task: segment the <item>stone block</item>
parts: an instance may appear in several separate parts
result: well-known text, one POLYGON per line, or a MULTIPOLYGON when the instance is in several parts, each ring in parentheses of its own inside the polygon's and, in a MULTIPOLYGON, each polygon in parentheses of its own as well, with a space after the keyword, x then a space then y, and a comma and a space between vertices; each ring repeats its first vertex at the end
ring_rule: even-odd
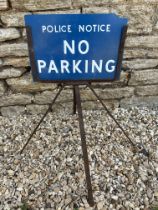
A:
POLYGON ((25 113, 25 106, 9 106, 7 107, 2 107, 0 110, 0 111, 2 115, 2 116, 6 117, 10 117, 8 118, 13 117, 14 117, 18 115, 21 115, 25 113))
POLYGON ((11 11, 9 12, 5 12, 1 14, 1 18, 2 22, 3 23, 8 27, 23 27, 24 25, 24 16, 27 14, 31 14, 27 12, 16 12, 16 14, 15 16, 15 12, 11 11))
POLYGON ((83 13, 109 13, 110 11, 110 7, 86 7, 88 8, 83 8, 83 13))
POLYGON ((11 68, 5 68, 1 70, 0 71, 0 79, 5 79, 14 77, 18 77, 22 75, 22 74, 27 70, 23 68, 19 69, 13 68, 9 67, 11 68))
MULTIPOLYGON (((122 71, 120 77, 120 79, 113 82, 96 82, 92 84, 94 88, 102 88, 100 89, 107 88, 113 88, 122 87, 126 87, 128 82, 129 75, 130 73, 128 71, 124 72, 126 71, 122 71)), ((126 67, 125 70, 127 70, 126 67)))
MULTIPOLYGON (((53 90, 55 91, 45 91, 41 93, 37 93, 35 96, 35 103, 40 104, 47 104, 51 103, 57 92, 57 90, 53 90)), ((57 100, 57 102, 65 102, 72 101, 73 97, 72 99, 72 90, 68 89, 66 89, 62 91, 57 100)))
POLYGON ((13 28, 0 28, 0 41, 2 42, 3 41, 12 40, 16 39, 20 37, 20 33, 17 29, 13 28))
POLYGON ((144 97, 133 97, 129 99, 122 99, 120 103, 120 107, 126 108, 131 107, 137 106, 144 107, 157 107, 158 103, 158 96, 150 96, 146 97, 142 96, 144 97))
POLYGON ((3 66, 3 61, 4 60, 0 59, 0 66, 3 66))
MULTIPOLYGON (((126 97, 131 97, 134 93, 134 88, 129 87, 126 87, 122 88, 111 88, 99 89, 95 89, 95 91, 100 98, 104 100, 107 99, 120 99, 126 97)), ((85 90, 81 90, 81 98, 86 101, 86 100, 90 101, 91 100, 97 100, 97 99, 92 92, 93 91, 91 91, 87 89, 83 89, 85 90)))
POLYGON ((0 0, 0 10, 4 10, 8 9, 8 1, 6 0, 0 0))
MULTIPOLYGON (((146 6, 157 3, 157 0, 128 0, 130 1, 126 0, 121 1, 125 3, 126 3, 126 2, 138 4, 138 3, 142 3, 146 4, 146 6)), ((114 4, 120 3, 120 0, 108 0, 112 3, 116 3, 114 4)))
POLYGON ((123 61, 123 66, 125 66, 130 69, 143 69, 156 68, 158 65, 158 59, 132 59, 134 60, 123 61))
MULTIPOLYGON (((107 99, 118 99, 132 96, 134 92, 134 88, 130 87, 125 87, 123 88, 115 88, 95 89, 96 93, 100 96, 100 98, 104 100, 107 99)), ((51 102, 55 95, 57 91, 44 91, 44 92, 36 94, 35 97, 35 103, 40 104, 46 104, 51 103, 51 102)), ((69 102, 73 100, 73 96, 72 91, 71 89, 65 89, 67 90, 63 90, 57 101, 58 102, 62 103, 63 102, 69 102)), ((97 99, 92 92, 88 89, 82 89, 80 90, 81 94, 81 97, 82 101, 93 101, 97 100, 97 99)))
POLYGON ((135 90, 136 94, 136 95, 141 96, 147 96, 158 95, 158 85, 148 85, 146 86, 137 86, 135 90))
POLYGON ((5 93, 6 89, 6 87, 4 81, 0 81, 0 96, 1 96, 5 93))
POLYGON ((45 113, 48 108, 48 105, 44 105, 30 104, 31 105, 26 105, 26 112, 29 114, 40 114, 43 113, 41 114, 45 113))
POLYGON ((112 8, 111 6, 110 13, 114 13, 120 16, 128 18, 129 22, 128 25, 129 25, 128 29, 128 33, 139 34, 143 34, 147 33, 147 34, 152 32, 152 26, 153 24, 152 17, 154 13, 154 9, 151 5, 139 4, 133 4, 127 3, 129 4, 119 4, 115 6, 115 4, 112 8))
MULTIPOLYGON (((153 4, 157 4, 158 3, 157 0, 129 0, 133 3, 145 3, 146 5, 147 6, 153 4)), ((118 1, 119 1, 120 0, 118 0, 118 1)))
POLYGON ((74 7, 75 6, 92 6, 96 5, 104 7, 103 6, 111 5, 109 6, 114 6, 118 4, 122 5, 123 4, 127 4, 125 3, 129 2, 129 4, 137 4, 135 3, 139 4, 142 3, 140 4, 144 4, 148 7, 149 6, 151 6, 151 4, 157 4, 157 0, 128 0, 130 1, 124 0, 96 0, 98 1, 92 0, 73 0, 72 2, 74 7))
POLYGON ((22 34, 23 40, 27 42, 27 39, 26 28, 23 28, 22 30, 22 34))
MULTIPOLYGON (((94 101, 82 101, 82 106, 83 110, 102 110, 104 109, 102 105, 96 100, 94 101)), ((112 109, 112 110, 119 107, 119 101, 117 100, 103 100, 103 102, 107 107, 108 109, 112 109)))
POLYGON ((155 26, 155 29, 158 30, 158 20, 155 26))
POLYGON ((156 84, 158 84, 158 69, 151 69, 153 70, 148 70, 136 71, 132 72, 131 77, 129 83, 129 85, 135 86, 138 85, 156 84))
POLYGON ((139 49, 133 48, 135 49, 129 49, 125 48, 124 55, 123 57, 126 59, 129 58, 147 58, 145 59, 150 58, 158 58, 158 50, 157 48, 153 49, 155 48, 145 49, 139 49))
POLYGON ((24 57, 18 58, 10 57, 8 58, 4 58, 3 62, 3 66, 7 66, 20 67, 26 67, 30 65, 29 60, 29 58, 28 57, 24 57))
POLYGON ((93 7, 83 8, 83 13, 114 13, 120 16, 128 18, 129 22, 128 25, 129 23, 128 33, 139 34, 148 34, 152 32, 153 21, 152 17, 154 12, 154 9, 151 5, 147 6, 143 4, 126 4, 112 5, 111 7, 112 1, 111 4, 107 4, 106 7, 93 7))
POLYGON ((98 4, 102 2, 102 0, 94 1, 96 0, 73 0, 72 2, 73 6, 92 6, 97 4, 98 2, 98 4))
POLYGON ((59 96, 57 100, 57 102, 62 102, 60 103, 65 102, 69 102, 73 100, 73 93, 72 89, 64 89, 59 96))
MULTIPOLYGON (((114 2, 111 0, 73 0, 73 6, 87 6, 102 5, 106 5, 106 6, 111 4, 112 3, 114 2)), ((118 4, 119 3, 124 3, 124 0, 119 0, 118 4)))
POLYGON ((150 48, 158 48, 158 36, 156 35, 145 36, 141 35, 143 36, 128 36, 126 40, 125 45, 127 47, 135 47, 150 48))
POLYGON ((30 73, 26 74, 21 77, 17 78, 7 79, 6 81, 10 88, 16 92, 35 92, 47 90, 54 90, 52 89, 56 88, 56 84, 47 83, 33 82, 32 77, 30 73))
POLYGON ((63 10, 48 11, 39 11, 41 12, 37 11, 33 11, 33 14, 79 14, 80 13, 80 9, 69 9, 65 10, 61 9, 63 10))
POLYGON ((6 44, 1 44, 0 47, 0 57, 15 56, 20 56, 20 57, 24 56, 28 56, 28 48, 27 43, 9 43, 11 44, 6 43, 8 44, 4 43, 6 44))
POLYGON ((52 102, 50 101, 52 101, 54 96, 55 96, 56 91, 44 91, 40 93, 37 93, 35 96, 35 103, 38 104, 48 104, 52 102))
POLYGON ((14 8, 20 10, 34 11, 39 10, 47 10, 63 8, 70 8, 71 6, 71 0, 44 0, 46 1, 40 0, 11 0, 12 6, 14 8))
POLYGON ((0 104, 1 107, 4 106, 18 105, 22 105, 29 104, 33 101, 33 96, 29 94, 13 94, 9 95, 6 95, 1 97, 0 104))

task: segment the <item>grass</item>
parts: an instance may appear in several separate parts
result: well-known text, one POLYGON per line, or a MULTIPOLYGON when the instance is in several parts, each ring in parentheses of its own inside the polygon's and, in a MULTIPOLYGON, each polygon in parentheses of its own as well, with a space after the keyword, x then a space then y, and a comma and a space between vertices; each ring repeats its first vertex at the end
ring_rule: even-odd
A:
POLYGON ((158 205, 157 204, 158 203, 154 204, 148 209, 151 210, 158 210, 158 205))
POLYGON ((31 210, 31 209, 27 203, 25 201, 20 207, 21 210, 31 210))

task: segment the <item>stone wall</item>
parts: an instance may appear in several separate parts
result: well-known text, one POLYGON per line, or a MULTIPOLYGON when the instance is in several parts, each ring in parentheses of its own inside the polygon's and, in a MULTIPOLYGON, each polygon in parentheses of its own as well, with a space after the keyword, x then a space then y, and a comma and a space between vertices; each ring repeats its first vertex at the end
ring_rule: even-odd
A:
MULTIPOLYGON (((56 84, 50 84, 33 83, 30 72, 30 68, 24 23, 24 14, 49 13, 114 13, 129 18, 129 27, 124 56, 123 67, 123 71, 121 76, 121 80, 114 83, 93 83, 96 90, 102 99, 111 107, 124 107, 136 105, 147 106, 158 106, 158 0, 0 0, 0 111, 2 115, 9 116, 13 114, 26 113, 39 113, 44 111, 51 99, 56 94, 56 84)), ((100 105, 93 101, 96 100, 89 90, 84 88, 82 92, 83 107, 90 109, 100 108, 100 105)), ((72 99, 72 91, 69 89, 65 89, 58 101, 59 105, 64 102, 71 103, 72 99)))

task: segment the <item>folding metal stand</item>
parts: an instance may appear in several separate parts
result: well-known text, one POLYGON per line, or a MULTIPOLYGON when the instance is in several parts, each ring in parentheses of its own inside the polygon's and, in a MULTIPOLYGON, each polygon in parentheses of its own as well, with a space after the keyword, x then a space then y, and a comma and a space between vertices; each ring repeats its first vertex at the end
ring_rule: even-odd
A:
MULTIPOLYGON (((21 155, 30 141, 32 137, 35 133, 42 122, 46 116, 52 109, 52 107, 63 89, 66 85, 72 85, 73 87, 73 113, 75 114, 77 108, 78 113, 79 127, 80 129, 81 143, 83 155, 84 164, 86 179, 88 194, 88 199, 87 199, 90 206, 94 206, 94 200, 93 196, 92 187, 91 181, 89 164, 87 148, 86 142, 86 138, 84 126, 82 110, 80 93, 79 86, 84 84, 79 84, 74 83, 70 84, 60 84, 59 87, 60 87, 59 90, 54 98, 43 116, 33 131, 25 144, 20 152, 21 155)), ((119 123, 114 117, 103 102, 102 100, 97 94, 93 88, 90 83, 87 82, 87 83, 83 85, 87 85, 92 92, 96 97, 102 105, 105 110, 106 110, 108 114, 114 121, 124 134, 133 148, 133 151, 142 153, 146 156, 148 157, 149 155, 148 151, 144 148, 139 149, 136 144, 132 141, 125 131, 119 123)))

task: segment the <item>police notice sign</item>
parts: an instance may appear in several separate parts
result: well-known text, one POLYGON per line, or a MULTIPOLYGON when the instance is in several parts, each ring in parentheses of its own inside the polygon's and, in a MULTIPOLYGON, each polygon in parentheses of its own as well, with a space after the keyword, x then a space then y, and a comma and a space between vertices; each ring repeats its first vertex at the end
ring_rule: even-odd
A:
POLYGON ((105 80, 110 81, 119 78, 120 70, 118 67, 119 50, 123 27, 127 25, 127 19, 119 17, 113 14, 68 14, 56 15, 50 14, 52 15, 25 15, 25 22, 26 26, 29 30, 30 43, 29 43, 31 65, 33 73, 33 77, 35 81, 50 81, 54 82, 67 81, 101 81, 105 80))

